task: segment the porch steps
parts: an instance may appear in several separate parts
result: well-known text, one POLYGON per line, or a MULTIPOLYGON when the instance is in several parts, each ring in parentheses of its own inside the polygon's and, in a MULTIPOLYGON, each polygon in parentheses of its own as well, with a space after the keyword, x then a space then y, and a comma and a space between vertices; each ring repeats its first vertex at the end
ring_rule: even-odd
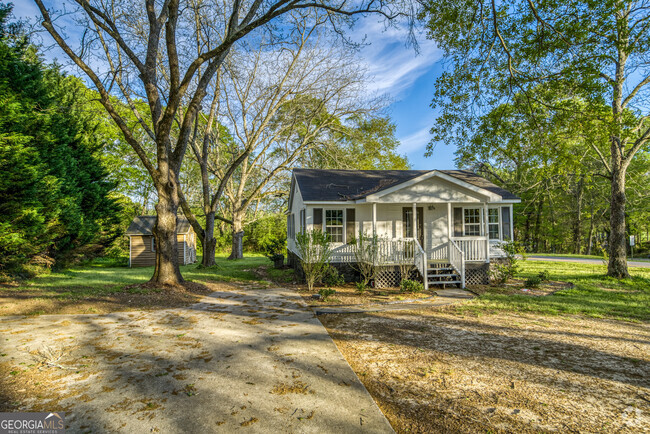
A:
POLYGON ((448 263, 436 262, 429 262, 427 269, 427 278, 429 286, 435 285, 436 286, 442 286, 443 290, 448 285, 455 285, 460 287, 462 283, 460 274, 448 263))

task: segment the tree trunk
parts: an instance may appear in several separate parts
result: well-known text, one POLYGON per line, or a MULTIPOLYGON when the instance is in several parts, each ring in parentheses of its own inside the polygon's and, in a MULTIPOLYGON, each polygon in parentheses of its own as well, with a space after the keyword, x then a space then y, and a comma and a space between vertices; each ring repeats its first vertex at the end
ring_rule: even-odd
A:
POLYGON ((243 219, 241 215, 237 213, 233 213, 233 217, 232 232, 233 236, 231 254, 228 259, 243 259, 243 238, 244 234, 243 227, 243 219))
POLYGON ((534 235, 534 245, 533 249, 537 254, 539 251, 539 247, 541 236, 541 220, 544 200, 544 196, 541 196, 539 200, 538 205, 536 216, 534 235))
POLYGON ((620 159, 614 159, 612 166, 611 199, 610 204, 610 219, 609 252, 608 275, 617 278, 625 278, 629 277, 627 265, 626 242, 626 227, 625 216, 626 200, 625 187, 626 167, 620 159))
POLYGON ((202 262, 202 266, 207 267, 216 265, 215 258, 216 244, 216 240, 214 236, 215 216, 215 211, 211 211, 206 214, 206 222, 202 244, 203 253, 202 262))
POLYGON ((573 223, 573 250, 572 248, 574 254, 580 254, 581 250, 581 241, 582 235, 581 231, 582 223, 582 205, 584 193, 584 175, 582 175, 577 185, 576 190, 575 199, 576 197, 576 206, 575 215, 573 223))
POLYGON ((177 212, 179 204, 177 193, 171 183, 164 183, 158 190, 159 201, 156 205, 157 217, 153 230, 153 235, 155 239, 155 248, 156 252, 155 269, 154 274, 150 282, 162 285, 177 285, 184 281, 180 272, 178 256, 178 247, 176 238, 177 212))
POLYGON ((593 236, 595 223, 594 220, 594 207, 593 196, 592 199, 591 207, 590 222, 590 226, 588 235, 587 240, 587 248, 585 253, 590 256, 593 248, 593 236))

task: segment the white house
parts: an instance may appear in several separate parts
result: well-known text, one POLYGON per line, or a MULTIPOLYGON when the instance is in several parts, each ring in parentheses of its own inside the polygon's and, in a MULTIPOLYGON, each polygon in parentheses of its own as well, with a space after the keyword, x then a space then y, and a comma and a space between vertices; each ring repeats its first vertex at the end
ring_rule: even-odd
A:
POLYGON ((511 239, 513 232, 513 204, 521 202, 518 197, 474 173, 463 170, 344 170, 294 169, 292 178, 287 217, 289 262, 295 266, 298 259, 295 238, 297 232, 319 229, 330 234, 334 248, 333 264, 341 266, 355 261, 350 241, 361 232, 376 236, 379 241, 380 259, 376 265, 383 267, 377 278, 377 286, 393 286, 398 277, 395 265, 408 253, 427 286, 435 284, 458 284, 464 287, 466 282, 477 284, 487 282, 490 260, 504 256, 497 244, 511 239))

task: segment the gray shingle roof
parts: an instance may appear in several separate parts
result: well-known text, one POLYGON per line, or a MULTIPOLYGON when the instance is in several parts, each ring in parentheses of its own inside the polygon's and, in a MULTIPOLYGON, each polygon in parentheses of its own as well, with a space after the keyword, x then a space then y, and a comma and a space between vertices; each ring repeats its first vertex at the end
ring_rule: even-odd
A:
MULTIPOLYGON (((156 216, 136 216, 131 223, 126 231, 126 235, 151 235, 156 220, 156 216)), ((177 234, 187 234, 191 228, 189 221, 183 217, 177 217, 177 234)))
MULTIPOLYGON (((318 169, 294 169, 293 173, 304 201, 344 201, 361 199, 369 195, 410 180, 430 172, 430 170, 340 170, 318 169)), ((438 171, 501 196, 505 200, 515 200, 519 199, 516 195, 469 171, 463 170, 440 170, 438 171)))

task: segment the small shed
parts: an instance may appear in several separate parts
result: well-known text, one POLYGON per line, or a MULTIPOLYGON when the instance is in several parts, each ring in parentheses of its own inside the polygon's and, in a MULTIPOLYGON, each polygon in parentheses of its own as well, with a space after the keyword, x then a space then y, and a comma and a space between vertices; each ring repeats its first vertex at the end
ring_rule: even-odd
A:
MULTIPOLYGON (((155 240, 152 234, 152 231, 156 221, 156 216, 138 216, 133 219, 125 234, 129 237, 129 267, 143 267, 155 265, 155 240)), ((178 217, 177 222, 177 238, 179 264, 184 265, 196 262, 196 234, 187 219, 183 217, 178 217)))

